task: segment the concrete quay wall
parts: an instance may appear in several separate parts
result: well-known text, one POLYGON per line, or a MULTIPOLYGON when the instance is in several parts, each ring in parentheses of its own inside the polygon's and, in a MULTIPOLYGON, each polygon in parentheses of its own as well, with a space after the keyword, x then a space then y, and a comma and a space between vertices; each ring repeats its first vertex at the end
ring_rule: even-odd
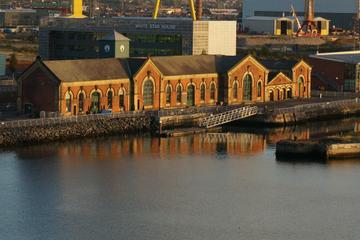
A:
POLYGON ((276 145, 276 155, 278 159, 286 159, 303 158, 322 160, 338 158, 359 157, 360 155, 360 142, 348 142, 344 143, 342 138, 336 141, 338 142, 326 143, 326 139, 324 140, 321 139, 317 141, 305 141, 287 140, 279 141, 276 145))
POLYGON ((344 106, 331 106, 327 107, 321 106, 313 106, 312 108, 302 109, 293 108, 285 109, 279 109, 275 111, 264 111, 263 114, 259 114, 253 117, 243 120, 244 122, 257 124, 274 125, 276 126, 281 125, 289 125, 308 121, 309 120, 324 120, 329 119, 338 118, 360 114, 360 104, 351 104, 344 106))
POLYGON ((8 146, 32 144, 75 139, 80 138, 93 137, 122 134, 145 132, 149 132, 157 128, 152 117, 148 116, 135 116, 133 117, 111 118, 103 118, 78 122, 69 122, 50 124, 35 126, 27 126, 3 128, 0 129, 0 146, 4 147, 8 146))
POLYGON ((326 154, 327 158, 337 158, 352 157, 356 157, 360 156, 360 143, 340 143, 336 144, 332 144, 326 147, 326 154))

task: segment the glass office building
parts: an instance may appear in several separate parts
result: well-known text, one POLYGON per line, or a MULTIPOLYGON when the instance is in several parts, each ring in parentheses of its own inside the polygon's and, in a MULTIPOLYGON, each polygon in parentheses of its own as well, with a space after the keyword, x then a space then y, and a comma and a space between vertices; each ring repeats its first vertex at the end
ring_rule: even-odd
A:
POLYGON ((90 18, 82 19, 58 18, 47 17, 41 20, 39 40, 40 46, 39 54, 44 59, 68 59, 95 58, 99 57, 99 41, 110 32, 115 30, 130 39, 130 57, 145 56, 188 55, 211 54, 232 55, 236 54, 236 21, 192 21, 191 19, 177 18, 165 18, 154 20, 150 18, 130 17, 122 17, 94 19, 90 18))

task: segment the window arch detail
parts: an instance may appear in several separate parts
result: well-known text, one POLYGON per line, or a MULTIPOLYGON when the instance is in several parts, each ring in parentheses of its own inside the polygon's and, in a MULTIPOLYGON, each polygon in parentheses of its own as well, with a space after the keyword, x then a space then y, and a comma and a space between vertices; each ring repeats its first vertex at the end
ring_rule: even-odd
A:
POLYGON ((169 83, 166 87, 166 104, 171 104, 171 100, 172 88, 170 84, 169 83))
POLYGON ((206 97, 206 85, 203 81, 203 83, 201 83, 200 90, 200 99, 201 101, 205 101, 206 97))
POLYGON ((236 80, 233 85, 233 99, 237 99, 238 97, 238 83, 236 80))
POLYGON ((211 82, 210 87, 210 99, 214 101, 216 96, 216 87, 215 82, 211 82))
POLYGON ((112 109, 113 107, 113 103, 114 91, 111 87, 109 90, 108 88, 107 95, 107 101, 108 109, 112 109))
POLYGON ((182 103, 182 85, 180 84, 178 84, 176 88, 176 102, 178 103, 182 103))
POLYGON ((147 78, 143 83, 143 86, 142 90, 143 94, 143 98, 144 106, 152 106, 154 102, 154 92, 155 88, 153 80, 151 78, 147 78))
POLYGON ((124 89, 123 87, 119 89, 119 105, 120 109, 126 108, 125 107, 125 100, 126 92, 125 87, 124 89))
POLYGON ((73 94, 69 89, 67 92, 66 90, 65 97, 65 102, 66 112, 71 112, 72 102, 73 98, 73 94))
POLYGON ((247 101, 251 101, 252 99, 252 85, 253 79, 250 73, 246 73, 243 80, 243 100, 247 101))
POLYGON ((262 83, 260 80, 257 85, 257 97, 260 97, 258 98, 262 97, 262 83))
POLYGON ((79 112, 84 112, 84 104, 86 97, 85 91, 84 90, 80 90, 82 91, 79 91, 78 96, 79 108, 79 112))

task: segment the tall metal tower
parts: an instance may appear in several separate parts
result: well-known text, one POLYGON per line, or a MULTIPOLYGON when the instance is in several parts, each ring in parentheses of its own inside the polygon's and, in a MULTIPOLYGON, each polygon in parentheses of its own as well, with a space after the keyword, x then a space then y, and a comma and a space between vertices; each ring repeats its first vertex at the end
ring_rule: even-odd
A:
POLYGON ((304 2, 305 10, 304 8, 305 16, 304 21, 300 29, 298 30, 297 35, 312 35, 317 34, 317 29, 314 20, 314 0, 304 0, 304 2))

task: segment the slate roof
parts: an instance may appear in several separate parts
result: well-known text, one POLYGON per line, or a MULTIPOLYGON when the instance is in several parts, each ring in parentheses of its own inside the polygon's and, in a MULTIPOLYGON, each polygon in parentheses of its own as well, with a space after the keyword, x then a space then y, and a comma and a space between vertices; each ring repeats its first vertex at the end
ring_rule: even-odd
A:
POLYGON ((160 71, 166 76, 188 75, 199 74, 225 73, 229 70, 242 59, 246 56, 245 55, 231 56, 209 55, 199 55, 197 56, 173 56, 151 57, 151 59, 160 71))
POLYGON ((268 77, 268 83, 270 82, 281 72, 289 78, 292 79, 292 68, 300 61, 293 61, 287 60, 279 61, 281 60, 276 60, 260 59, 259 62, 263 65, 270 71, 268 77))
POLYGON ((55 60, 43 61, 44 65, 61 81, 66 82, 89 81, 103 80, 120 79, 129 78, 129 71, 126 62, 118 59, 108 58, 110 59, 92 59, 70 60, 55 60))
POLYGON ((130 75, 133 76, 135 75, 147 59, 146 57, 141 57, 137 58, 130 58, 125 60, 123 60, 127 62, 130 75))
POLYGON ((279 71, 284 70, 292 70, 292 68, 300 61, 296 61, 284 60, 283 61, 277 60, 261 59, 259 60, 258 60, 261 64, 265 66, 268 70, 275 70, 279 71))
MULTIPOLYGON (((109 58, 103 59, 56 60, 51 60, 43 61, 43 64, 61 81, 66 82, 89 81, 103 80, 120 79, 129 79, 135 75, 148 58, 142 57, 138 58, 120 59, 109 58)), ((247 56, 245 55, 232 56, 210 55, 201 55, 197 56, 169 56, 149 57, 159 70, 166 76, 194 75, 197 74, 222 74, 227 72, 247 56)), ((280 71, 291 79, 292 77, 292 68, 299 62, 293 61, 283 61, 261 60, 259 62, 270 71, 268 79, 269 83, 280 71)))

